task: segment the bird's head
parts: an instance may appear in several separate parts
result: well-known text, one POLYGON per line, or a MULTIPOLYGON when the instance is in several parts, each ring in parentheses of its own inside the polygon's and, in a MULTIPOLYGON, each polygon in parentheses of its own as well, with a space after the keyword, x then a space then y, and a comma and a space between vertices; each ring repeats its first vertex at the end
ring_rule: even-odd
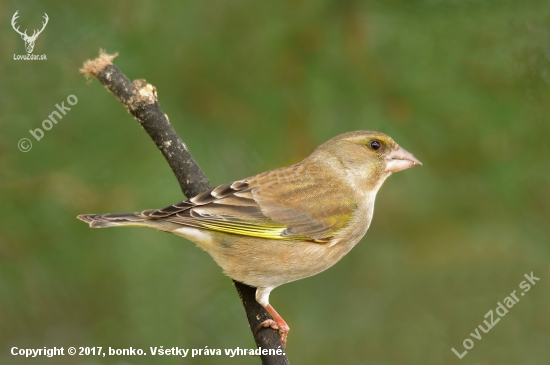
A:
POLYGON ((396 172, 416 166, 421 165, 420 161, 407 151, 399 146, 392 138, 385 134, 373 131, 354 131, 337 136, 321 145, 312 153, 311 157, 317 160, 324 160, 339 169, 343 169, 342 173, 367 184, 371 188, 377 189, 391 173, 396 172))

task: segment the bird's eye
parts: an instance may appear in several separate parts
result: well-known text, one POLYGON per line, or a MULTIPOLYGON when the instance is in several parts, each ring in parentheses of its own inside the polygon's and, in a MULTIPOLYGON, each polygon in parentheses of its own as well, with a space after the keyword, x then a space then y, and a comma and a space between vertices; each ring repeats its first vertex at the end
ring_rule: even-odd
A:
POLYGON ((374 150, 376 150, 380 149, 381 145, 381 142, 377 140, 374 140, 369 143, 369 147, 374 150))

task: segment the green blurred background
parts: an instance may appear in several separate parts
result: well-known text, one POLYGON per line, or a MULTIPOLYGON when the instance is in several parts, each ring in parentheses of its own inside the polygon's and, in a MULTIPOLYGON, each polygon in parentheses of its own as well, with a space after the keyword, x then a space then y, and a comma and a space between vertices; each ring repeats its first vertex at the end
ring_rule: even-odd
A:
POLYGON ((92 230, 75 218, 77 214, 131 211, 163 207, 184 198, 170 169, 150 139, 115 98, 95 80, 88 85, 78 70, 86 59, 97 57, 99 48, 121 53, 115 62, 130 79, 143 78, 157 87, 161 106, 214 185, 300 161, 317 145, 340 133, 361 129, 384 131, 423 162, 424 166, 393 175, 379 192, 374 220, 364 240, 336 266, 314 277, 282 286, 272 293, 271 302, 291 326, 287 354, 293 364, 550 364, 550 144, 550 4, 546 1, 405 0, 373 1, 123 1, 117 2, 7 1, 0 3, 0 364, 260 364, 257 357, 65 357, 29 359, 9 355, 10 347, 33 348, 69 346, 219 348, 255 348, 243 310, 233 286, 207 254, 181 238, 147 229, 92 230), (541 279, 461 360, 453 353, 484 319, 531 272, 541 279), (21 29, 39 28, 45 11, 50 23, 37 39, 34 54, 47 54, 47 61, 13 61, 13 54, 26 54, 22 40, 9 23, 18 9, 21 29), (29 134, 72 93, 79 101, 39 142, 29 134), (16 145, 21 138, 31 138, 33 149, 23 154, 16 145))

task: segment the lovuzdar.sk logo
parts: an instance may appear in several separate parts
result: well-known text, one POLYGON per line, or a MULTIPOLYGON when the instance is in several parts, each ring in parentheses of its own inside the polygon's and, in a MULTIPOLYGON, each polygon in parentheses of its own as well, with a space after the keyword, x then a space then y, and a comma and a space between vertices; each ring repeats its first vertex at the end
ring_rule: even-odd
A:
POLYGON ((12 18, 11 23, 13 28, 17 33, 21 35, 22 39, 24 40, 25 46, 27 53, 26 55, 18 55, 14 54, 14 60, 46 60, 47 58, 45 54, 40 55, 36 55, 32 54, 35 44, 36 39, 42 32, 45 28, 47 24, 49 19, 47 14, 43 15, 44 20, 42 24, 42 28, 39 30, 35 29, 30 37, 27 33, 27 29, 23 32, 20 31, 16 21, 19 16, 17 10, 12 18))

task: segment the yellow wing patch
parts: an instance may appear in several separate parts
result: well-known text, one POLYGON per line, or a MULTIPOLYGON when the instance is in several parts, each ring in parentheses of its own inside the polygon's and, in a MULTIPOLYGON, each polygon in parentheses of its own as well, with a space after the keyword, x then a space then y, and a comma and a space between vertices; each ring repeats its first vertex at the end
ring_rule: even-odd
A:
POLYGON ((284 226, 271 226, 244 224, 232 222, 203 222, 205 221, 199 223, 203 228, 221 232, 247 236, 268 239, 284 240, 291 241, 301 240, 312 241, 310 237, 295 234, 287 235, 283 235, 283 232, 288 228, 284 226))

